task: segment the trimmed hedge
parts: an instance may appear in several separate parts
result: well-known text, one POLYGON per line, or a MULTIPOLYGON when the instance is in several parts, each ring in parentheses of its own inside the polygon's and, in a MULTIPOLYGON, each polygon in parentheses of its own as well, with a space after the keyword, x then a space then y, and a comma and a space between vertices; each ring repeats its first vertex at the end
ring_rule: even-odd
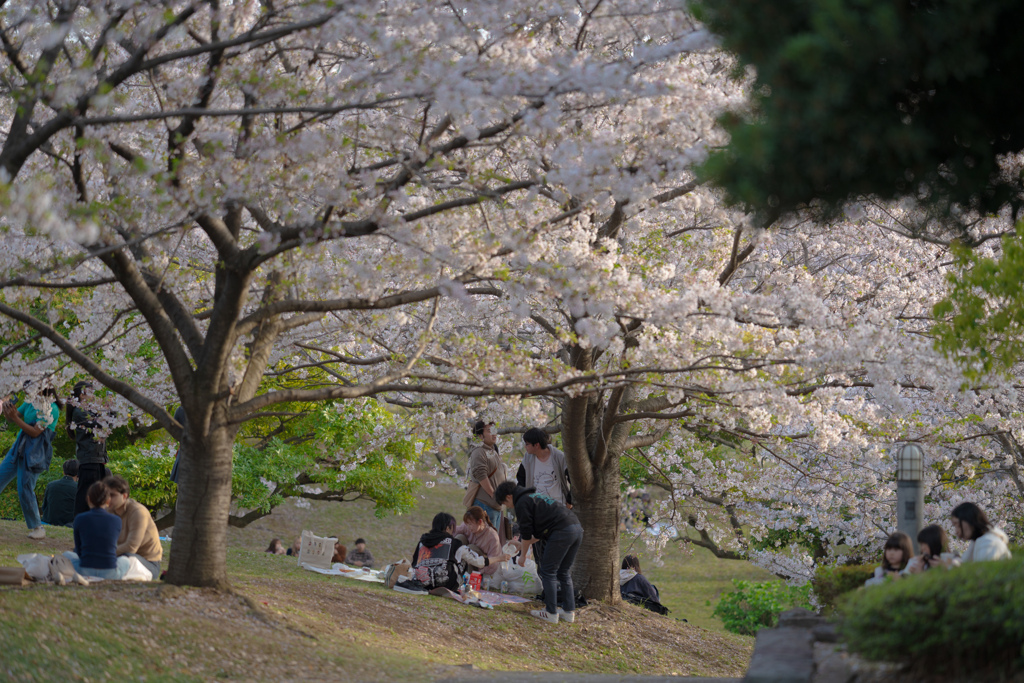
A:
POLYGON ((815 572, 815 577, 812 584, 819 603, 827 611, 834 611, 841 596, 863 586, 873 575, 878 563, 862 565, 828 566, 819 566, 815 572))
POLYGON ((870 659, 907 662, 934 671, 965 673, 994 669, 1021 671, 1024 665, 1024 558, 966 565, 949 571, 934 570, 849 594, 839 602, 844 617, 840 627, 850 649, 870 659))

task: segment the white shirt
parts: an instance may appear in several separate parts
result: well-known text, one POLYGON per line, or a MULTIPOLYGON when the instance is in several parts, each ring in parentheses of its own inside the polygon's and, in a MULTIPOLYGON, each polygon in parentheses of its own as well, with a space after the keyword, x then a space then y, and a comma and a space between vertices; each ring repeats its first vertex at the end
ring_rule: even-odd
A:
POLYGON ((546 462, 542 461, 537 457, 534 467, 534 485, 539 492, 545 493, 554 500, 563 504, 565 503, 558 477, 555 471, 554 462, 554 458, 549 456, 546 462))

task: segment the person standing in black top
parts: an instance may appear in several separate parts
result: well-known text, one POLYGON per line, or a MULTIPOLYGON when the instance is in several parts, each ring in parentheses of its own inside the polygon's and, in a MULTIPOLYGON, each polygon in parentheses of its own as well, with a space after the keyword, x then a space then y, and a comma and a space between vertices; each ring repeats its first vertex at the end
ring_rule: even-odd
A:
POLYGON ((527 549, 538 540, 545 541, 542 555, 538 559, 538 571, 544 591, 545 610, 532 610, 531 615, 552 624, 560 622, 574 623, 575 599, 571 571, 583 537, 583 529, 576 515, 565 506, 533 488, 525 488, 509 480, 498 486, 495 494, 498 504, 507 507, 514 507, 522 538, 522 552, 519 563, 524 564, 527 549), (558 592, 561 588, 562 607, 558 606, 558 592))
POLYGON ((76 443, 76 458, 79 464, 77 490, 74 507, 74 516, 88 511, 90 507, 87 501, 87 493, 92 484, 105 478, 108 473, 106 465, 108 461, 105 438, 96 436, 95 431, 100 427, 99 420, 100 414, 90 407, 94 386, 90 381, 80 381, 73 387, 72 398, 67 404, 66 427, 68 434, 76 443))

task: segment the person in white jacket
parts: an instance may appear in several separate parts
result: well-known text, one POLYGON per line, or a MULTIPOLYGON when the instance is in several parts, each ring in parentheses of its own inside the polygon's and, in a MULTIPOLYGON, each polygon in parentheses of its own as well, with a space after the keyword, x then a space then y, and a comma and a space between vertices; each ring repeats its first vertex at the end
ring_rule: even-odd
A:
POLYGON ((963 562, 972 562, 1010 559, 1012 555, 1007 545, 1008 537, 1001 529, 992 525, 983 510, 974 503, 966 502, 954 508, 951 514, 952 523, 955 535, 962 540, 970 541, 967 550, 963 556, 963 562))

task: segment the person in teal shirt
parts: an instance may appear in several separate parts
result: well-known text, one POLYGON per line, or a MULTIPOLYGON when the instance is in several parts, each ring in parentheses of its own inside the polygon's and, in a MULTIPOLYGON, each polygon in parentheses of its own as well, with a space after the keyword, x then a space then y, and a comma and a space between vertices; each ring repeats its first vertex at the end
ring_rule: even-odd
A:
POLYGON ((23 436, 31 438, 39 437, 46 428, 54 433, 59 418, 61 406, 55 390, 48 385, 39 389, 35 396, 25 401, 16 410, 12 399, 4 399, 2 411, 5 418, 19 428, 14 444, 0 463, 0 493, 12 481, 17 479, 18 495, 23 514, 29 530, 28 537, 37 540, 46 537, 40 516, 35 490, 36 483, 41 473, 28 472, 24 456, 18 450, 19 439, 23 436), (36 405, 44 405, 50 404, 49 416, 36 410, 36 405))

